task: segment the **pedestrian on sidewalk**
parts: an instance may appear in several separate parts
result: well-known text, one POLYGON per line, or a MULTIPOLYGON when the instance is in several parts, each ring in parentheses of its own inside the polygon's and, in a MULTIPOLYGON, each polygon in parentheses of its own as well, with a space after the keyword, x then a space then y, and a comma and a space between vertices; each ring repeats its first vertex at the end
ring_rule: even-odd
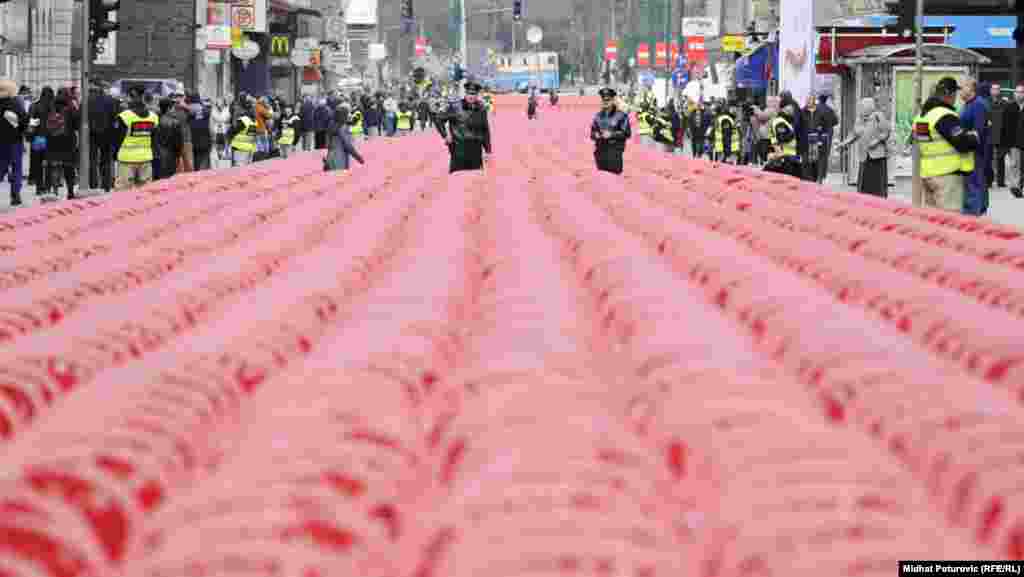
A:
POLYGON ((840 152, 854 143, 860 143, 860 163, 857 184, 858 192, 886 198, 888 194, 888 143, 890 132, 887 124, 881 114, 877 112, 874 99, 869 97, 861 100, 858 120, 856 122, 852 134, 845 140, 836 146, 836 151, 840 152))
POLYGON ((22 104, 16 99, 17 85, 14 81, 7 79, 0 79, 0 182, 5 176, 9 177, 11 188, 11 206, 18 206, 22 204, 21 194, 25 130, 28 128, 28 116, 24 110, 22 104))

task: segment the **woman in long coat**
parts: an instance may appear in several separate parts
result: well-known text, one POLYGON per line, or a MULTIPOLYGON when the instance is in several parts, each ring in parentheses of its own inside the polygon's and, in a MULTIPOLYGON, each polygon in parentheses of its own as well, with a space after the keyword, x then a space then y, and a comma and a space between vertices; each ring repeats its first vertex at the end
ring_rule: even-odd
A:
POLYGON ((859 117, 854 127, 852 135, 835 147, 838 152, 856 142, 860 143, 861 158, 857 184, 858 192, 887 198, 888 190, 888 173, 887 164, 890 129, 883 116, 876 110, 874 98, 863 98, 860 104, 859 117))

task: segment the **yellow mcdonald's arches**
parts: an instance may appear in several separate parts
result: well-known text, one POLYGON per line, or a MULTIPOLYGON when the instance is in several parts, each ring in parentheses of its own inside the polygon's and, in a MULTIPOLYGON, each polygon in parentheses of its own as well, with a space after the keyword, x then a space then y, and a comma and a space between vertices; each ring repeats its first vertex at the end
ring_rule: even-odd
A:
POLYGON ((290 37, 283 35, 272 36, 271 45, 271 56, 280 57, 288 57, 290 53, 290 37))

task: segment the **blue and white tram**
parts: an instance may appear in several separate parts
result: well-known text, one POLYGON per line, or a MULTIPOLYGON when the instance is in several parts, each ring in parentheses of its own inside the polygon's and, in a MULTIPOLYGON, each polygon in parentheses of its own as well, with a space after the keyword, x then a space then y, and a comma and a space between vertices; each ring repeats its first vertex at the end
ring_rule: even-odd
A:
POLYGON ((557 52, 518 52, 514 53, 495 54, 494 59, 494 68, 493 85, 496 90, 502 92, 522 90, 528 86, 535 86, 544 90, 557 90, 560 84, 559 73, 559 61, 557 52))

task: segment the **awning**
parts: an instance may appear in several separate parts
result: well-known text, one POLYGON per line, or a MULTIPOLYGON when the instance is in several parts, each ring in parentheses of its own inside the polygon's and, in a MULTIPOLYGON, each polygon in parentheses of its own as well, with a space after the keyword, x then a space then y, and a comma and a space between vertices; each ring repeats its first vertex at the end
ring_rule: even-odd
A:
MULTIPOLYGON (((838 59, 840 63, 845 65, 883 63, 898 63, 913 62, 915 58, 915 44, 878 45, 862 48, 838 59)), ((992 61, 985 56, 972 50, 946 44, 922 44, 922 56, 926 63, 957 64, 988 64, 992 61)))
POLYGON ((306 15, 319 18, 323 18, 322 13, 318 10, 312 8, 309 0, 269 0, 269 8, 281 12, 286 12, 301 15, 306 15))

